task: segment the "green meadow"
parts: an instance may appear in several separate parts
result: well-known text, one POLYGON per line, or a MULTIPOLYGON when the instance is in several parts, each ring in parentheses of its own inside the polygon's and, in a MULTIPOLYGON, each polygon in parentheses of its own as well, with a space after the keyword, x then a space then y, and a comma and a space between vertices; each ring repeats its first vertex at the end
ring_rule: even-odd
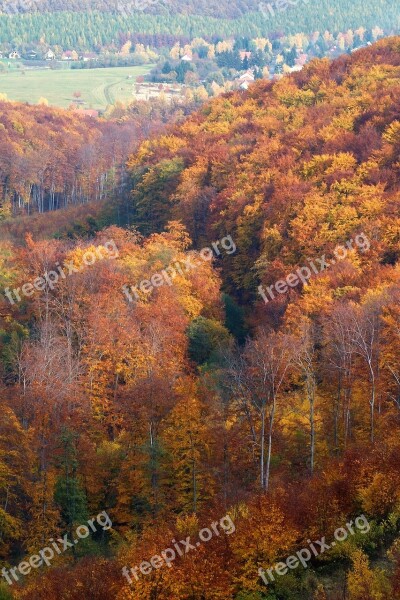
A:
POLYGON ((128 67, 119 67, 88 69, 77 69, 63 68, 59 70, 43 69, 29 69, 12 64, 10 69, 7 61, 2 61, 5 68, 0 73, 0 93, 6 94, 9 100, 24 102, 35 104, 42 98, 46 98, 50 106, 68 107, 74 99, 74 93, 80 92, 80 104, 82 108, 105 109, 108 104, 113 104, 119 100, 125 102, 133 98, 132 93, 133 86, 137 77, 148 73, 152 65, 128 67))

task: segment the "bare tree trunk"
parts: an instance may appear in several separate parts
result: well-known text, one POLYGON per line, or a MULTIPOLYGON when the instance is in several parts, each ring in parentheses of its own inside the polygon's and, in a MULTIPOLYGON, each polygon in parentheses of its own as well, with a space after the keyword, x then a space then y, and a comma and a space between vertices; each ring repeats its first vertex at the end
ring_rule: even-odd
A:
POLYGON ((264 474, 265 452, 265 407, 262 407, 261 414, 261 442, 260 465, 260 481, 261 489, 264 489, 264 474))
POLYGON ((334 441, 335 453, 338 453, 339 445, 339 417, 341 401, 342 387, 342 376, 341 371, 339 371, 338 378, 338 386, 337 397, 334 408, 334 441))
POLYGON ((268 449, 266 469, 265 484, 265 490, 267 493, 269 489, 270 477, 270 471, 272 451, 272 445, 274 420, 276 404, 276 399, 274 398, 269 420, 268 443, 268 449))
POLYGON ((314 379, 312 375, 310 375, 308 386, 309 394, 308 392, 309 397, 310 413, 309 417, 310 419, 310 471, 312 476, 314 474, 315 456, 315 383, 314 379))
POLYGON ((375 437, 375 399, 376 395, 375 382, 375 378, 372 367, 371 370, 371 377, 372 381, 371 388, 370 413, 370 431, 371 441, 373 444, 375 437))

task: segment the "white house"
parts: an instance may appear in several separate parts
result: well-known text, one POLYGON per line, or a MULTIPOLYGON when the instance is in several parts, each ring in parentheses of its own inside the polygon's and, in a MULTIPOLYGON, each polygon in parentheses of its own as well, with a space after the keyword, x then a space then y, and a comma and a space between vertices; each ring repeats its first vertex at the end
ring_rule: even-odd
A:
POLYGON ((54 60, 55 58, 55 54, 50 48, 45 55, 45 60, 54 60))
POLYGON ((98 61, 98 55, 94 53, 84 53, 80 58, 85 62, 94 61, 98 61))
POLYGON ((303 68, 303 66, 302 66, 298 64, 299 65, 295 65, 292 67, 290 67, 290 71, 291 73, 294 72, 298 72, 302 70, 303 68))
POLYGON ((256 81, 254 75, 252 71, 247 71, 239 77, 239 81, 242 83, 246 82, 249 83, 256 81))

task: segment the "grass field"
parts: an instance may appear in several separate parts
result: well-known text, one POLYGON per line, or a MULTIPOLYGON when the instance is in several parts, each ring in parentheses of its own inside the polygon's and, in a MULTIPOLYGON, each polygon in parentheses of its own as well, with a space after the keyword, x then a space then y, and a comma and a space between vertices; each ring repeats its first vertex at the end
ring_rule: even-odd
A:
POLYGON ((73 92, 81 91, 82 108, 104 109, 108 104, 113 104, 117 100, 125 101, 133 99, 132 90, 136 77, 145 74, 151 69, 152 65, 90 69, 72 69, 52 70, 48 69, 36 70, 18 69, 14 68, 0 73, 0 93, 5 93, 10 100, 36 104, 41 97, 46 98, 51 106, 68 107, 73 100, 73 92))

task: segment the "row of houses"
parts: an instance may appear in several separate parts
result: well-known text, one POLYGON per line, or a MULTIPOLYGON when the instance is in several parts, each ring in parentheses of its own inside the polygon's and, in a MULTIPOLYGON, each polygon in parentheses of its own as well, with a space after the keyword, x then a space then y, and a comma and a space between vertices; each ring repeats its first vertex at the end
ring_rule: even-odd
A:
MULTIPOLYGON (((75 50, 69 51, 69 50, 64 52, 61 56, 61 60, 66 61, 74 61, 81 60, 85 62, 94 61, 98 61, 99 57, 96 53, 84 53, 80 56, 75 50)), ((53 60, 57 58, 51 50, 46 54, 46 60, 53 60), (53 55, 50 57, 49 52, 53 55)))
MULTIPOLYGON (((56 55, 50 48, 43 57, 44 60, 50 61, 54 60, 59 59, 63 61, 74 61, 83 60, 84 62, 93 61, 97 61, 99 58, 97 54, 93 53, 85 53, 80 55, 74 50, 68 50, 62 53, 62 55, 58 57, 56 55)), ((0 54, 0 59, 7 58, 12 60, 21 59, 21 54, 15 50, 5 56, 1 51, 0 54)), ((25 57, 32 60, 39 59, 37 52, 32 51, 25 57)))
MULTIPOLYGON (((250 69, 243 73, 237 78, 237 82, 240 89, 245 90, 249 88, 250 84, 255 81, 254 70, 250 69)), ((289 68, 287 72, 297 72, 302 70, 307 61, 307 54, 303 53, 299 53, 299 56, 296 58, 294 66, 289 68)), ((271 73, 273 76, 273 69, 270 69, 271 73)))

